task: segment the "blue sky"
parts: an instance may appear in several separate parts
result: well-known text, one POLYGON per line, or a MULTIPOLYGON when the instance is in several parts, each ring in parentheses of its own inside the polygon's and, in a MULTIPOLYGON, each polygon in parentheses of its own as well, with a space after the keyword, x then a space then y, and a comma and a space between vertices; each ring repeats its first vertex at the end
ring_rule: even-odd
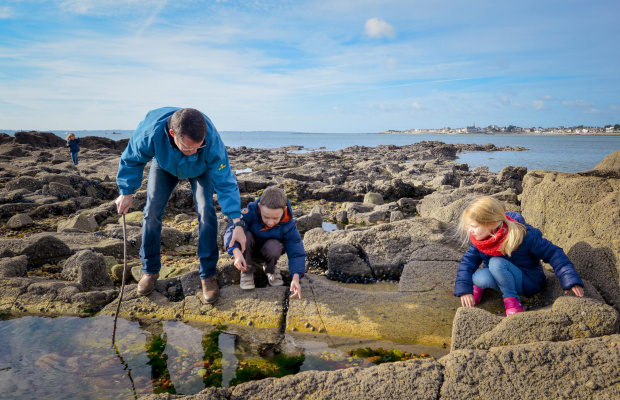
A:
POLYGON ((226 1, 66 0, 60 1, 12 0, 0 2, 0 129, 72 130, 85 129, 134 129, 149 109, 165 106, 195 107, 209 115, 219 130, 281 130, 317 132, 375 132, 391 129, 428 128, 499 125, 539 126, 620 124, 620 1, 581 1, 474 1, 319 0, 297 1, 226 1))

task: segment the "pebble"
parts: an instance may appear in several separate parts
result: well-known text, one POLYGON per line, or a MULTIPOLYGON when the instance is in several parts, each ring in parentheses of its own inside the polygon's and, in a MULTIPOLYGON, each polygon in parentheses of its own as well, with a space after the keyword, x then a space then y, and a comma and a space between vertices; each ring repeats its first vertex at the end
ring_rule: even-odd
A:
POLYGON ((179 313, 178 312, 175 316, 175 318, 180 319, 181 318, 181 314, 179 313))
POLYGON ((305 328, 310 328, 311 326, 312 325, 308 322, 307 321, 304 325, 305 328))
POLYGON ((248 321, 247 324, 248 326, 252 326, 253 324, 253 322, 252 321, 248 321))
POLYGON ((589 381, 585 383, 585 386, 590 389, 595 390, 599 388, 599 387, 596 383, 591 380, 589 380, 589 381))
POLYGON ((297 328, 296 327, 292 327, 291 331, 295 332, 296 330, 297 332, 297 328))
POLYGON ((232 313, 231 311, 230 317, 233 318, 237 315, 235 311, 233 311, 232 313))

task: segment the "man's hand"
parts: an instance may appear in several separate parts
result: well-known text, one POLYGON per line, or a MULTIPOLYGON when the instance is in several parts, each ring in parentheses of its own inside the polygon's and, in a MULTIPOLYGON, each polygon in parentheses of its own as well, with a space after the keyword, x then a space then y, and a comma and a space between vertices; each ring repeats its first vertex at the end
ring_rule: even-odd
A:
MULTIPOLYGON (((583 297, 584 295, 584 290, 582 286, 576 285, 571 288, 571 289, 574 294, 579 297, 583 297)), ((568 294, 570 290, 566 290, 565 289, 564 294, 568 294)))
POLYGON ((116 199, 115 203, 117 207, 117 210, 119 214, 126 214, 129 209, 131 208, 133 199, 133 195, 129 194, 131 195, 121 195, 116 199))
POLYGON ((290 287, 290 291, 291 293, 290 298, 295 298, 296 295, 298 297, 297 298, 301 299, 301 287, 299 279, 299 274, 294 274, 291 283, 290 287))
POLYGON ((238 270, 243 271, 247 271, 247 265, 242 253, 240 249, 234 248, 233 251, 234 261, 234 265, 238 270))
POLYGON ((241 252, 245 252, 246 239, 245 232, 243 228, 243 227, 238 226, 234 228, 231 240, 229 244, 228 243, 228 247, 230 247, 234 246, 235 242, 239 242, 239 243, 241 247, 241 252))
POLYGON ((475 303, 474 304, 474 299, 473 294, 466 294, 461 296, 460 295, 461 302, 463 307, 474 307, 475 303))

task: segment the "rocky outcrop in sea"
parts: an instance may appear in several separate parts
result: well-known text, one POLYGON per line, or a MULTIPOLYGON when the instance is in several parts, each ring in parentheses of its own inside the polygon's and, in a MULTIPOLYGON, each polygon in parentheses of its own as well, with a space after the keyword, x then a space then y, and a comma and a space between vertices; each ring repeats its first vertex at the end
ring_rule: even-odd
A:
MULTIPOLYGON (((468 396, 502 398, 612 398, 620 396, 619 348, 620 204, 620 150, 606 158, 594 170, 571 174, 506 167, 498 174, 454 162, 459 151, 523 150, 484 146, 422 142, 407 146, 349 147, 341 150, 304 152, 302 148, 257 149, 229 148, 229 158, 237 176, 244 204, 257 198, 263 189, 274 184, 286 189, 307 251, 307 274, 302 281, 303 299, 287 301, 287 287, 268 287, 263 274, 256 272, 257 290, 239 290, 239 273, 222 250, 218 267, 222 297, 214 307, 201 301, 197 256, 197 223, 189 184, 183 181, 173 194, 164 218, 162 272, 154 293, 144 298, 134 290, 141 273, 139 259, 141 209, 145 201, 145 183, 134 199, 134 211, 127 215, 128 279, 119 316, 150 321, 169 320, 233 324, 320 335, 396 341, 443 347, 450 353, 437 360, 415 360, 366 368, 326 372, 310 371, 283 378, 244 383, 230 389, 212 388, 190 398, 462 398, 468 396), (586 299, 565 295, 551 271, 545 291, 523 301, 529 312, 504 318, 501 297, 486 295, 479 307, 464 310, 452 293, 456 270, 463 251, 454 234, 454 223, 469 200, 480 195, 491 195, 503 201, 509 210, 522 212, 528 222, 541 229, 546 237, 564 248, 585 281, 586 299)), ((59 315, 115 314, 123 268, 123 232, 113 201, 118 196, 115 179, 119 156, 127 142, 90 137, 82 140, 79 165, 73 166, 63 140, 50 133, 26 132, 0 136, 0 311, 16 314, 59 315)), ((284 256, 278 265, 287 281, 287 264, 284 256)), ((221 234, 227 221, 217 211, 221 234)), ((171 395, 153 395, 146 398, 177 398, 171 395)))

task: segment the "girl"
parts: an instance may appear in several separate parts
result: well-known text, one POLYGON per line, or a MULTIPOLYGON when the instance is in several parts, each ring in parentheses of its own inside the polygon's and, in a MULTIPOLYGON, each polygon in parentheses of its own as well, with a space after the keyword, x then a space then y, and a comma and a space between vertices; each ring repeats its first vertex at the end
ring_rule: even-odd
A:
POLYGON ((71 158, 74 164, 76 165, 78 164, 78 160, 79 144, 81 140, 82 139, 76 138, 74 133, 69 133, 67 136, 67 144, 66 146, 70 148, 71 158))
POLYGON ((566 295, 570 289, 578 297, 584 297, 583 284, 575 268, 562 249, 543 238, 540 230, 528 225, 519 213, 506 213, 503 203, 494 198, 486 196, 473 200, 462 214, 459 225, 459 230, 465 241, 470 240, 472 244, 462 258, 457 274, 454 294, 461 298, 462 307, 472 307, 480 302, 484 289, 492 289, 502 292, 506 315, 522 312, 523 308, 519 300, 519 295, 530 296, 541 291, 546 283, 540 259, 550 264, 558 277, 566 295), (477 269, 483 263, 483 268, 477 269))

